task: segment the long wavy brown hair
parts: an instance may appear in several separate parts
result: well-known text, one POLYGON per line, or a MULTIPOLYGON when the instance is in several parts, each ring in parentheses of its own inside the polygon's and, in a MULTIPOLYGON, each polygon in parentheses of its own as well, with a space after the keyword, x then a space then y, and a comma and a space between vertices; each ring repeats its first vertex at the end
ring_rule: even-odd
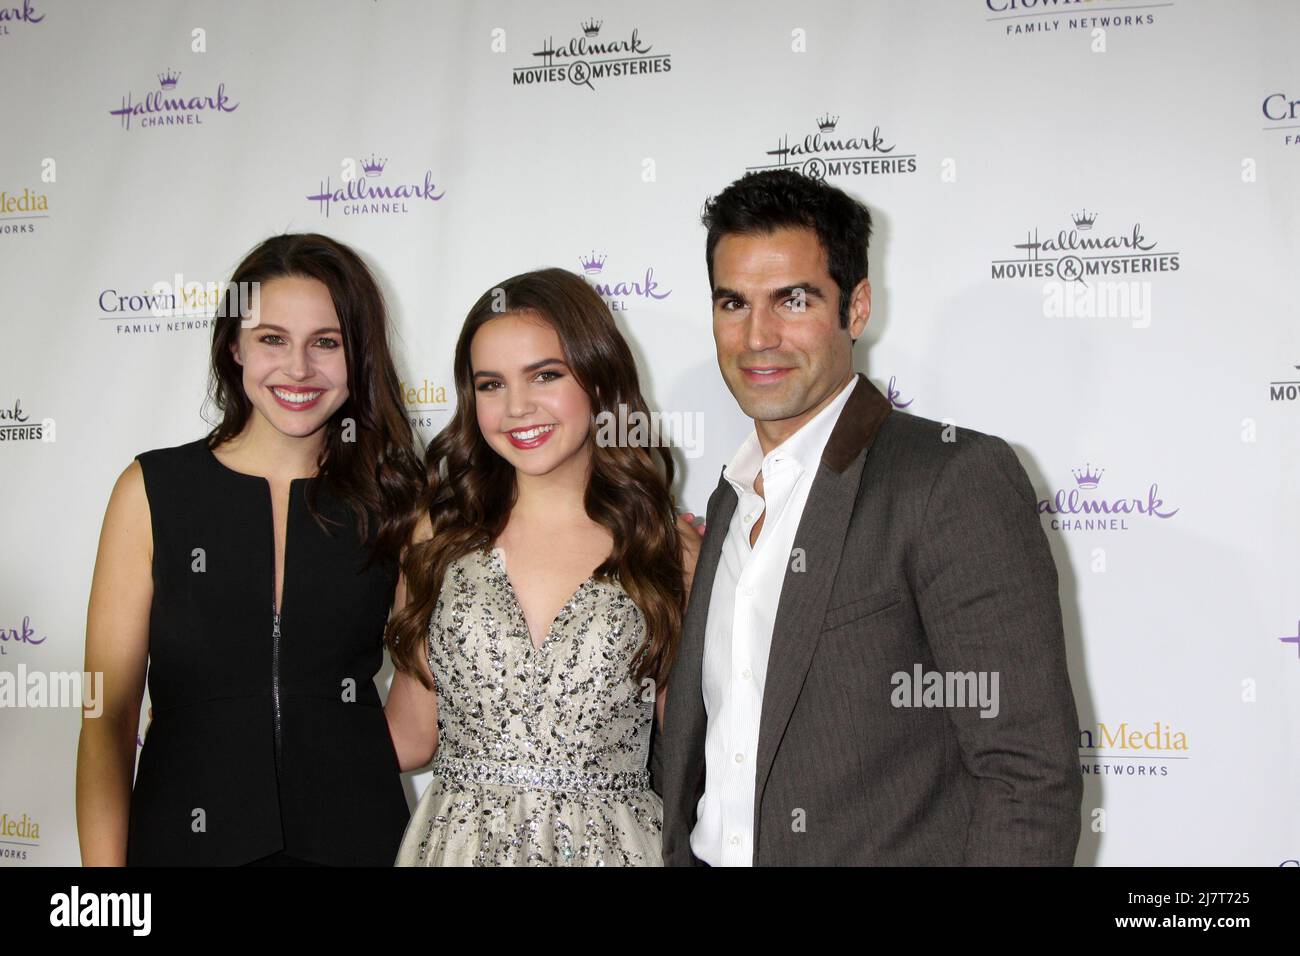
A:
POLYGON ((630 421, 634 412, 649 413, 641 394, 635 360, 603 300, 583 279, 565 270, 551 268, 515 275, 484 293, 469 311, 455 348, 454 371, 457 404, 453 419, 429 444, 425 461, 426 495, 422 509, 430 517, 432 537, 410 547, 402 563, 408 591, 407 605, 393 616, 385 638, 396 669, 416 674, 426 687, 430 684, 418 663, 445 575, 452 562, 497 538, 505 528, 516 494, 515 469, 485 441, 477 424, 470 345, 482 325, 508 312, 528 312, 548 322, 557 332, 567 367, 588 396, 593 410, 590 441, 592 465, 585 494, 586 514, 612 533, 613 553, 593 572, 598 579, 616 578, 643 614, 647 636, 631 661, 635 680, 650 678, 664 687, 677 649, 684 608, 683 564, 671 490, 675 466, 665 447, 602 445, 595 440, 602 411, 618 419, 620 404, 630 421))
MULTIPOLYGON (((404 411, 399 380, 389 348, 387 313, 382 292, 364 261, 349 247, 321 234, 305 233, 272 236, 250 251, 235 270, 214 319, 208 399, 222 415, 206 439, 211 449, 242 433, 253 408, 242 383, 242 370, 230 350, 239 337, 241 304, 246 310, 248 284, 291 276, 317 279, 328 288, 340 325, 347 368, 348 398, 326 423, 324 443, 317 464, 319 473, 354 515, 359 536, 370 544, 367 564, 384 557, 397 562, 410 533, 410 515, 420 502, 424 480, 411 426, 404 411)), ((314 519, 327 532, 332 521, 319 512, 318 481, 308 485, 307 504, 314 519)))

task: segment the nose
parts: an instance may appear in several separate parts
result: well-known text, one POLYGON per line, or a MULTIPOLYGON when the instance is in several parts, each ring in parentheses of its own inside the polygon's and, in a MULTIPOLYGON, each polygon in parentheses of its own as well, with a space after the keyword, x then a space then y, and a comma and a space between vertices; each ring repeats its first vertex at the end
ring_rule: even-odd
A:
POLYGON ((507 386, 507 410, 509 417, 516 419, 522 419, 532 412, 535 406, 526 388, 522 387, 511 388, 507 386))
POLYGON ((758 352, 770 350, 779 346, 781 340, 779 318, 768 303, 760 303, 751 307, 745 330, 745 345, 750 352, 758 352))
POLYGON ((303 380, 310 377, 313 371, 307 343, 303 343, 288 350, 285 373, 296 380, 303 380))

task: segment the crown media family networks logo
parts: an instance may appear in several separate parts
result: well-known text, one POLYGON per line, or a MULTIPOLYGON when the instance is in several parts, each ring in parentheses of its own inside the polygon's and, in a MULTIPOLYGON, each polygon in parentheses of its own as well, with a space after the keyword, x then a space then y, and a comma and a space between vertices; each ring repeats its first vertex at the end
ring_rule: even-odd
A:
POLYGON ((1157 10, 1162 14, 1175 5, 1171 0, 1047 0, 982 0, 986 21, 995 24, 1005 37, 1043 36, 1064 31, 1122 29, 1151 26, 1156 23, 1157 10))
POLYGON ((1283 132, 1282 140, 1285 147, 1300 147, 1300 99, 1292 98, 1284 92, 1273 92, 1264 97, 1261 108, 1263 116, 1268 124, 1263 129, 1267 132, 1283 132))
POLYGON ((878 124, 868 132, 839 129, 841 116, 825 113, 814 119, 815 129, 794 134, 782 133, 774 148, 765 151, 769 161, 745 167, 746 173, 792 168, 810 178, 821 181, 831 177, 859 177, 916 173, 917 159, 915 154, 897 152, 897 145, 884 137, 878 124))
POLYGON ((182 74, 170 68, 157 74, 158 88, 151 90, 138 99, 129 91, 122 96, 119 108, 109 110, 110 115, 119 117, 123 130, 130 130, 134 118, 140 127, 179 126, 204 125, 204 115, 215 116, 233 112, 239 107, 239 102, 232 102, 226 92, 224 82, 219 82, 212 92, 189 95, 178 91, 182 74))
POLYGON ((355 160, 345 160, 341 186, 335 188, 328 177, 320 181, 319 191, 306 197, 310 201, 317 203, 319 212, 328 218, 335 204, 344 216, 387 215, 406 215, 426 202, 438 202, 445 194, 445 189, 439 192, 430 169, 424 169, 422 180, 402 179, 388 172, 389 159, 373 153, 360 161, 359 176, 355 160))
POLYGON ((1160 495, 1158 483, 1152 482, 1143 494, 1111 496, 1099 491, 1106 468, 1096 469, 1089 462, 1081 469, 1072 469, 1074 487, 1057 487, 1051 497, 1037 501, 1038 514, 1049 516, 1047 520, 1051 530, 1063 532, 1084 531, 1130 531, 1129 521, 1166 520, 1173 518, 1181 509, 1170 507, 1160 495))
POLYGON ((24 186, 20 192, 0 189, 0 235, 30 235, 36 232, 37 220, 50 219, 49 199, 47 194, 24 186))
POLYGON ((533 61, 524 66, 512 68, 512 85, 519 86, 568 82, 595 91, 594 81, 617 77, 643 76, 671 72, 671 54, 656 49, 641 38, 638 27, 616 35, 611 30, 602 35, 603 20, 590 18, 580 24, 580 32, 569 36, 567 41, 556 44, 553 37, 547 37, 540 49, 532 51, 533 61))
POLYGON ((1159 720, 1148 725, 1130 724, 1127 720, 1116 724, 1098 723, 1095 728, 1081 728, 1079 735, 1080 773, 1085 776, 1109 776, 1163 778, 1169 775, 1171 765, 1191 758, 1187 733, 1159 720))

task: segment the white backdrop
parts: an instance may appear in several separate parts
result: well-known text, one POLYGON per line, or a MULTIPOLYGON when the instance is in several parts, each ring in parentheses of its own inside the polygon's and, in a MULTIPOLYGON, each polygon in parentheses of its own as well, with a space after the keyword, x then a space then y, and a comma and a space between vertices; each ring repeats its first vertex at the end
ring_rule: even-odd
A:
MULTIPOLYGON (((1300 6, 1292 2, 946 0, 942 2, 532 3, 341 0, 264 3, 5 1, 0 11, 0 466, 3 470, 0 680, 81 671, 87 598, 101 519, 113 481, 137 452, 199 438, 211 326, 201 317, 163 318, 141 297, 161 283, 221 282, 250 247, 276 231, 324 231, 364 253, 389 295, 411 417, 426 442, 449 418, 452 346, 467 308, 484 289, 521 270, 602 260, 597 282, 636 351, 653 407, 704 416, 699 457, 683 456, 682 505, 701 511, 721 467, 748 430, 713 362, 700 204, 747 170, 789 163, 849 190, 873 210, 873 314, 856 365, 911 412, 1001 435, 1013 443, 1044 503, 1159 502, 1090 528, 1087 515, 1041 515, 1059 568, 1086 786, 1078 864, 1277 864, 1300 860, 1300 561, 1297 232, 1300 208, 1300 6), (419 186, 376 212, 335 190, 419 186), (203 107, 158 111, 158 100, 195 98, 203 107)), ((0 864, 77 864, 74 792, 77 707, 0 708, 0 864)), ((412 799, 428 777, 409 777, 412 799)))

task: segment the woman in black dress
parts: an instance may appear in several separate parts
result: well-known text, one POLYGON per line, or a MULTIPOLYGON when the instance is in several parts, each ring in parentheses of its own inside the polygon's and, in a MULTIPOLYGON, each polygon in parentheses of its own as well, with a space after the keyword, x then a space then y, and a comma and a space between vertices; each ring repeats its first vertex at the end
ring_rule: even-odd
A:
POLYGON ((103 673, 105 705, 99 718, 83 716, 77 771, 77 813, 84 864, 205 865, 274 864, 390 865, 409 816, 393 744, 373 679, 382 664, 384 631, 422 474, 387 343, 384 300, 370 272, 354 251, 319 234, 275 236, 252 251, 237 268, 214 323, 211 395, 224 418, 205 439, 139 454, 118 479, 107 508, 90 596, 85 667, 103 673), (152 716, 132 788, 136 730, 147 671, 152 716))

